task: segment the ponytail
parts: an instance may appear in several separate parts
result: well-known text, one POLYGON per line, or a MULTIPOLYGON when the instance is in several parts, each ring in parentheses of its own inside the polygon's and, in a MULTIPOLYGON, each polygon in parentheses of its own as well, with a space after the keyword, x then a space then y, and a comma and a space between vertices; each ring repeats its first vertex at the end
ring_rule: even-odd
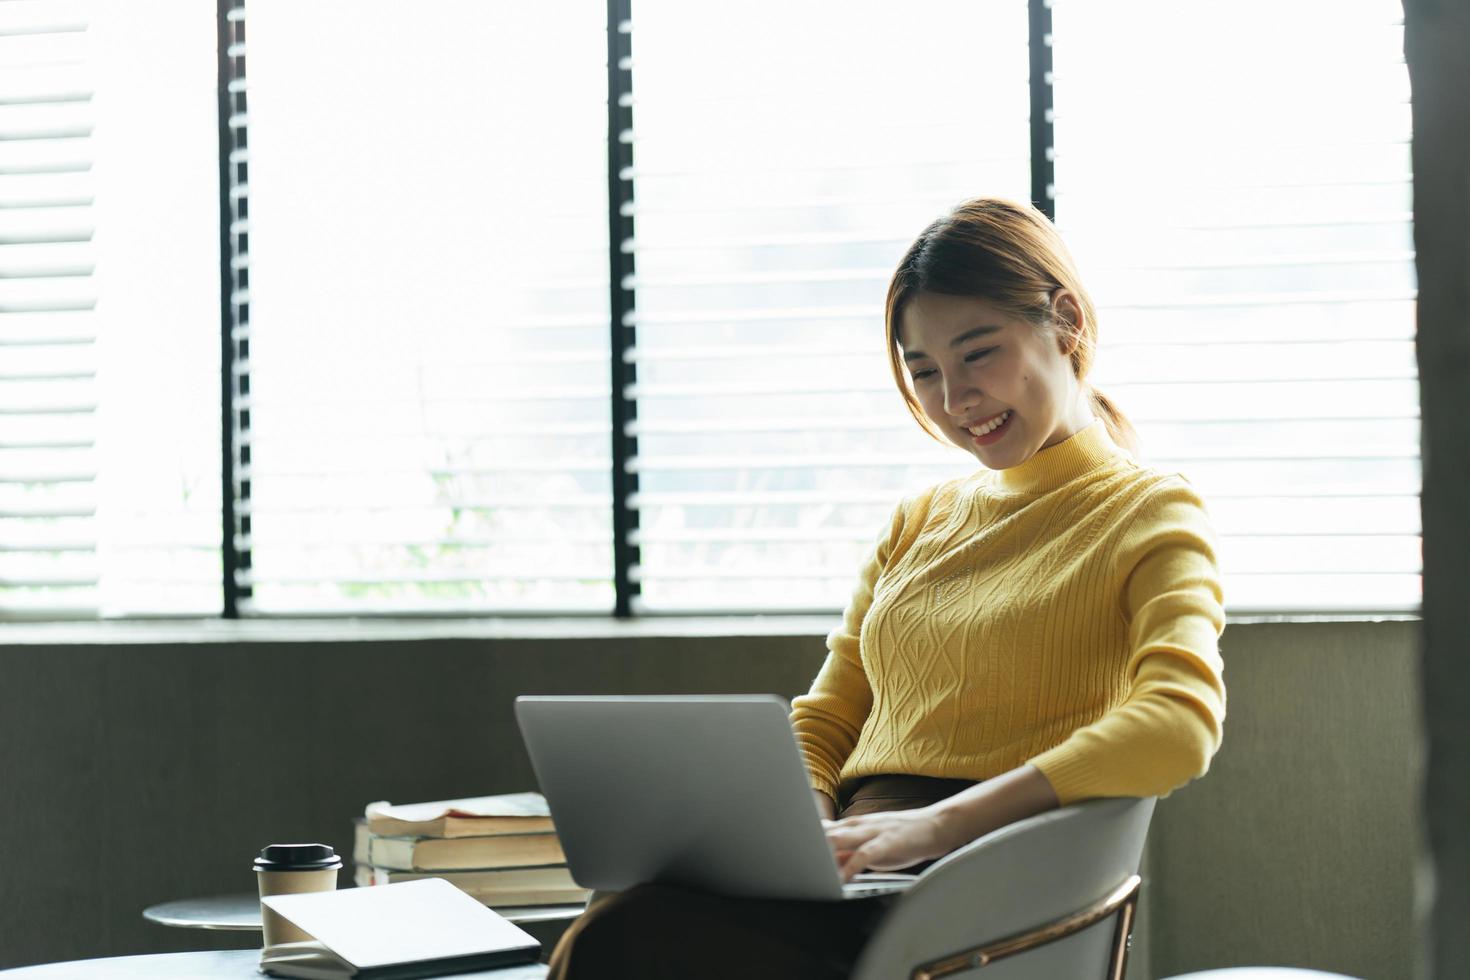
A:
POLYGON ((1087 390, 1095 415, 1103 420, 1110 436, 1114 442, 1136 456, 1140 450, 1139 440, 1135 428, 1113 401, 1094 387, 1088 385, 1087 390))

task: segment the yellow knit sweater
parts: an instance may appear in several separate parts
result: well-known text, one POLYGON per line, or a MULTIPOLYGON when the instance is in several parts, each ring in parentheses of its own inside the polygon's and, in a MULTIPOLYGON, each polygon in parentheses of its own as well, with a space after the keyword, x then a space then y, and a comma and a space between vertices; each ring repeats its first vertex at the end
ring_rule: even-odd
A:
POLYGON ((829 654, 809 693, 793 701, 792 720, 813 787, 834 796, 840 782, 871 774, 911 774, 984 780, 1030 762, 1045 775, 1063 804, 1090 797, 1163 795, 1204 773, 1220 742, 1226 699, 1217 644, 1224 622, 1213 533, 1200 500, 1184 479, 1142 468, 1112 442, 1101 422, 1097 422, 1016 467, 943 483, 901 503, 866 564, 841 626, 828 636, 829 654))

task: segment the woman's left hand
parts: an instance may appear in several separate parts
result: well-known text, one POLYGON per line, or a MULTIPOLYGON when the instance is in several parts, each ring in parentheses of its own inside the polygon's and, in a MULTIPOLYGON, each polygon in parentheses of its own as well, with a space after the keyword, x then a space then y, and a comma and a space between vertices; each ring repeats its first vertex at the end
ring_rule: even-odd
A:
POLYGON ((854 875, 864 870, 885 871, 899 870, 946 854, 954 847, 945 840, 937 813, 932 806, 908 810, 877 812, 823 823, 829 844, 832 848, 844 882, 850 881, 854 875))

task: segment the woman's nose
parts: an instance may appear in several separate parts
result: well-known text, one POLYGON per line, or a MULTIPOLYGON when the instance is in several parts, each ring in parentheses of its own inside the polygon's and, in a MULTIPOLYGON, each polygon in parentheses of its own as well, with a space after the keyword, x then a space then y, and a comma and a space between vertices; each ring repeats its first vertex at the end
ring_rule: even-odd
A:
POLYGON ((944 407, 946 412, 952 416, 965 416, 971 408, 979 403, 981 395, 974 386, 962 381, 952 385, 947 382, 945 386, 944 407))

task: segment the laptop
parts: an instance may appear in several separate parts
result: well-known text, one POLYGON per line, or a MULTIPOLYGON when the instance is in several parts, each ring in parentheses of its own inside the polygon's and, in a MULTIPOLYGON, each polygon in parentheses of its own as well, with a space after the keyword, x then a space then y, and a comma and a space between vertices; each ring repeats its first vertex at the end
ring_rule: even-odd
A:
POLYGON ((732 896, 814 900, 863 898, 905 890, 917 876, 901 874, 864 874, 844 885, 824 833, 819 813, 790 727, 788 703, 773 694, 730 696, 588 696, 518 697, 514 708, 540 789, 546 798, 574 880, 585 888, 616 891, 651 882, 671 883, 732 896))

